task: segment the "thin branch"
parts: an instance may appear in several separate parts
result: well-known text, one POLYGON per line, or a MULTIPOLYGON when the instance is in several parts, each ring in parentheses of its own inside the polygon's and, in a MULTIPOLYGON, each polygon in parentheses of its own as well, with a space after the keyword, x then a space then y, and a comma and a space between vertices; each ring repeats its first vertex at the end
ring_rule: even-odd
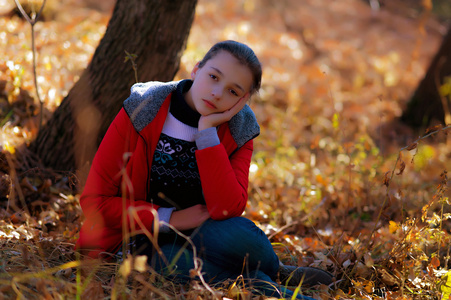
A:
POLYGON ((386 196, 382 204, 378 215, 373 229, 371 234, 369 238, 371 240, 373 236, 377 229, 378 223, 382 215, 382 213, 389 197, 389 188, 393 178, 399 161, 401 161, 402 151, 407 150, 411 150, 416 148, 419 142, 427 138, 440 132, 444 132, 451 129, 451 124, 449 124, 445 127, 443 127, 436 130, 430 132, 425 135, 420 137, 409 145, 402 148, 399 151, 396 162, 395 162, 393 170, 392 170, 389 178, 385 178, 384 183, 386 186, 386 196))
POLYGON ((32 18, 30 18, 26 12, 23 7, 20 3, 19 0, 14 0, 16 5, 18 8, 23 17, 25 18, 30 25, 34 26, 38 20, 45 6, 46 2, 46 0, 44 0, 38 13, 32 18))
POLYGON ((128 62, 126 61, 130 60, 132 67, 134 71, 135 78, 135 82, 138 83, 138 74, 136 61, 137 55, 135 54, 130 53, 126 50, 124 50, 126 54, 126 56, 124 62, 128 62))
POLYGON ((22 15, 27 21, 31 26, 32 49, 33 59, 33 68, 34 82, 36 93, 40 106, 39 131, 41 130, 43 117, 43 107, 44 103, 39 92, 37 80, 36 64, 37 66, 36 57, 36 53, 35 36, 35 32, 34 27, 38 20, 41 15, 46 3, 46 0, 44 0, 38 13, 31 18, 26 12, 23 7, 18 0, 14 0, 17 7, 22 15))
POLYGON ((36 93, 36 95, 40 104, 40 108, 39 127, 39 131, 41 130, 43 115, 43 101, 39 92, 38 84, 37 79, 37 73, 36 68, 37 64, 36 59, 36 52, 35 37, 34 24, 31 25, 32 37, 32 43, 33 63, 33 68, 34 82, 36 93))

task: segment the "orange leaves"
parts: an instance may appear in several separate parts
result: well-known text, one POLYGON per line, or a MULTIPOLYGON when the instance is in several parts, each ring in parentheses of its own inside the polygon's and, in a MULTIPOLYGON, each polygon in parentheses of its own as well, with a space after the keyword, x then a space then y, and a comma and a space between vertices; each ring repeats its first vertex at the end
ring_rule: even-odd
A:
POLYGON ((406 166, 405 162, 402 160, 401 159, 400 164, 399 171, 395 174, 398 175, 402 175, 402 173, 403 173, 406 166))
POLYGON ((399 164, 399 171, 395 174, 398 175, 402 175, 402 173, 403 173, 406 166, 406 165, 402 158, 403 156, 402 152, 399 152, 398 160, 399 164))
MULTIPOLYGON (((369 280, 359 281, 352 280, 352 282, 354 286, 357 290, 362 290, 363 292, 371 295, 374 291, 375 284, 374 282, 369 280)), ((368 298, 369 300, 369 297, 368 298)))
POLYGON ((406 148, 407 151, 409 151, 417 148, 418 144, 419 143, 415 142, 413 143, 406 148))
POLYGON ((425 132, 426 134, 430 134, 429 133, 441 130, 444 127, 440 124, 438 125, 432 126, 427 128, 425 132))
POLYGON ((433 5, 431 0, 422 0, 421 3, 424 9, 428 11, 430 11, 432 9, 433 5))
POLYGON ((323 186, 327 186, 329 181, 328 180, 328 179, 324 177, 320 174, 318 174, 315 176, 316 182, 317 182, 323 186))
MULTIPOLYGON (((431 243, 437 243, 439 230, 431 231, 405 221, 406 215, 435 228, 440 220, 440 214, 431 212, 436 206, 423 203, 433 198, 438 175, 449 161, 449 149, 439 144, 426 147, 415 142, 409 144, 395 164, 393 157, 410 137, 409 132, 397 130, 396 123, 390 123, 382 130, 378 127, 401 114, 402 104, 398 99, 406 99, 417 83, 439 37, 436 30, 423 37, 424 44, 430 46, 417 49, 419 59, 410 61, 417 31, 417 21, 392 14, 387 10, 378 16, 379 22, 368 22, 372 17, 370 9, 361 1, 328 2, 324 1, 274 1, 268 6, 254 0, 225 2, 200 0, 178 76, 187 77, 193 65, 217 39, 236 38, 254 48, 264 67, 263 89, 250 103, 262 127, 261 136, 255 140, 255 160, 251 170, 248 217, 263 227, 268 234, 275 233, 271 241, 284 244, 276 252, 306 265, 327 265, 340 280, 337 298, 377 299, 383 289, 388 299, 407 299, 411 289, 415 293, 422 291, 421 284, 429 284, 426 269, 439 269, 437 259, 422 263, 430 257, 431 243), (414 164, 415 170, 410 170, 410 151, 418 151, 414 164), (398 263, 390 263, 390 255, 400 255, 398 263), (367 240, 374 226, 376 230, 372 240, 367 240), (424 207, 422 221, 418 209, 424 207), (414 71, 405 72, 408 64, 414 71), (382 208, 381 221, 376 217, 382 208), (404 290, 390 291, 391 286, 404 290), (405 274, 404 282, 397 272, 405 274), (386 188, 380 187, 381 177, 386 188)), ((42 61, 40 73, 48 111, 53 111, 87 63, 105 29, 108 17, 84 8, 80 11, 65 7, 57 20, 40 24, 37 41, 42 61)), ((8 216, 13 224, 0 223, 0 238, 24 238, 28 234, 49 236, 56 224, 63 227, 51 237, 72 243, 81 219, 76 197, 60 196, 63 189, 58 180, 43 189, 49 200, 36 191, 44 182, 33 182, 28 172, 30 186, 24 181, 21 185, 34 210, 52 210, 52 213, 34 213, 34 224, 43 224, 38 232, 23 225, 28 219, 18 214, 8 216)), ((3 51, 0 60, 0 80, 6 80, 5 93, 17 97, 20 91, 16 87, 32 90, 27 24, 17 20, 1 18, 0 27, 6 29, 0 35, 0 47, 3 51)), ((17 124, 2 127, 5 137, 4 149, 16 149, 12 137, 30 140, 35 132, 28 128, 26 136, 14 132, 16 127, 21 134, 28 125, 21 121, 17 124)), ((229 297, 249 296, 247 290, 233 289, 229 297)), ((53 243, 42 248, 49 253, 58 252, 60 248, 53 243)), ((9 118, 3 117, 4 123, 17 120, 15 111, 9 118)), ((441 128, 428 128, 427 135, 441 128)))
POLYGON ((434 256, 435 257, 432 257, 429 263, 426 268, 430 276, 435 276, 435 272, 438 267, 440 267, 440 261, 438 257, 434 256))
POLYGON ((384 177, 383 184, 388 187, 390 183, 390 176, 391 172, 390 171, 386 171, 388 172, 385 172, 384 177))
POLYGON ((434 256, 435 257, 432 257, 429 265, 433 268, 438 268, 440 265, 440 261, 438 257, 434 256))
POLYGON ((389 232, 391 233, 395 233, 397 231, 400 226, 399 224, 393 221, 389 221, 389 232))
POLYGON ((124 260, 119 269, 119 273, 125 278, 127 278, 133 270, 135 270, 139 272, 144 272, 147 270, 149 266, 148 267, 147 261, 148 257, 144 255, 139 255, 135 257, 129 256, 124 260))

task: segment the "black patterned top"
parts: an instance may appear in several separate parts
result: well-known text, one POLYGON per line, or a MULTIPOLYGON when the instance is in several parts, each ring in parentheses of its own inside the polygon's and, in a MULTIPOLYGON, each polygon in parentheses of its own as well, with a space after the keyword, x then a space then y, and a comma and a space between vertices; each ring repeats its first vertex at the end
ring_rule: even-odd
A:
POLYGON ((165 122, 159 141, 155 150, 151 169, 150 188, 150 198, 153 203, 163 207, 174 207, 179 210, 198 204, 205 204, 195 154, 197 148, 194 136, 198 131, 197 126, 200 116, 200 114, 189 107, 184 100, 183 93, 191 87, 192 81, 183 81, 172 95, 170 111, 165 122))

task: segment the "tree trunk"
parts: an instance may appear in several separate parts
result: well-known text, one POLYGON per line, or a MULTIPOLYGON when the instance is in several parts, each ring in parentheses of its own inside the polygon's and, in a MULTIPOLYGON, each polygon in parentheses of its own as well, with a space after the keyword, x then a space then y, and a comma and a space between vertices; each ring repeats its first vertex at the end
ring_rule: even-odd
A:
POLYGON ((450 122, 450 103, 449 96, 440 95, 439 89, 444 83, 447 76, 451 76, 451 26, 444 38, 441 46, 431 63, 424 78, 423 78, 409 102, 401 118, 402 121, 414 127, 426 127, 438 122, 444 124, 450 122))
POLYGON ((123 63, 126 56, 125 51, 137 55, 136 61, 138 72, 138 80, 143 82, 152 80, 165 81, 172 80, 178 70, 181 56, 185 47, 194 16, 197 0, 117 0, 113 13, 105 34, 95 52, 90 64, 50 119, 39 133, 35 141, 30 145, 30 149, 40 158, 44 166, 61 171, 87 170, 108 127, 121 108, 122 103, 129 95, 131 85, 135 83, 135 75, 130 61, 123 63))

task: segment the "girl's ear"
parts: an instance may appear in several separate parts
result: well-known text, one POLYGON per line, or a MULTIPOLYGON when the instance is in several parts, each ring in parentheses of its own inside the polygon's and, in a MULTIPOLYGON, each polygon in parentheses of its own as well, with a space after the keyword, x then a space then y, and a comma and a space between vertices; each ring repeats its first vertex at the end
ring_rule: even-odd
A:
POLYGON ((191 79, 194 80, 198 70, 199 70, 199 61, 193 68, 192 72, 191 73, 191 79))

